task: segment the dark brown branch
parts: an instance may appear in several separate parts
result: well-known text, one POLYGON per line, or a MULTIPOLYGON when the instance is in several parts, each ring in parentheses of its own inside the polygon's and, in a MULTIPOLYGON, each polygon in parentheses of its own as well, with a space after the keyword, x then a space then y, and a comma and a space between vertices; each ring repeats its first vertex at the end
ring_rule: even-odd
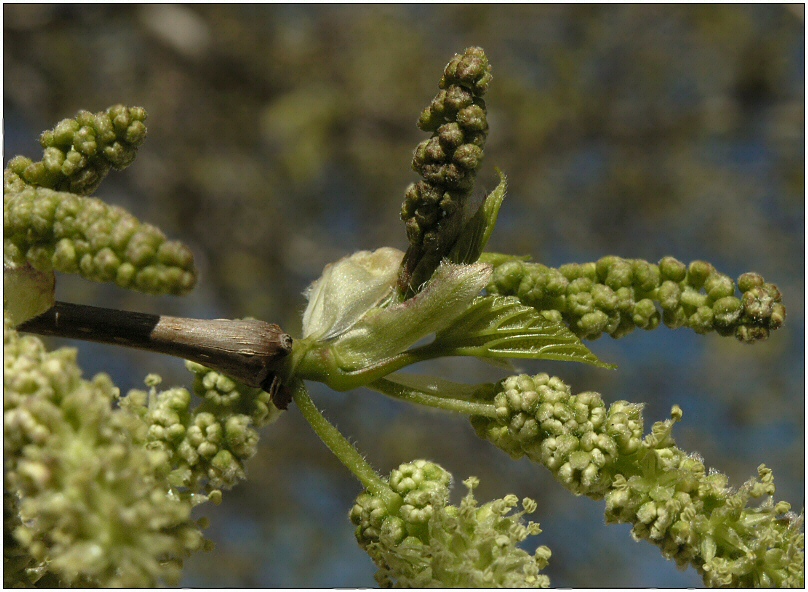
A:
POLYGON ((292 348, 292 338, 277 325, 258 320, 230 320, 224 319, 204 320, 163 316, 60 302, 56 303, 50 310, 16 327, 21 331, 131 347, 170 355, 194 361, 221 372, 249 386, 261 388, 274 394, 279 386, 276 373, 292 348))

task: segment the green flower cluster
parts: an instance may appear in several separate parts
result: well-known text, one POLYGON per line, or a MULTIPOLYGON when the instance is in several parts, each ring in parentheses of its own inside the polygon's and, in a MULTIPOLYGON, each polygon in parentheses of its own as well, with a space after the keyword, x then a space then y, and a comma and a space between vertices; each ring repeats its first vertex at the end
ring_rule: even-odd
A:
POLYGON ((145 113, 142 109, 117 106, 95 115, 82 111, 75 119, 65 120, 41 136, 45 149, 43 160, 37 163, 20 156, 12 158, 4 172, 4 258, 19 265, 26 261, 39 271, 77 273, 92 281, 113 282, 122 287, 155 294, 185 294, 195 286, 196 272, 191 251, 179 242, 167 240, 164 234, 154 226, 143 223, 121 208, 84 196, 95 190, 110 168, 123 168, 132 162, 137 145, 145 138, 145 113))
POLYGON ((766 339, 771 331, 781 327, 785 318, 785 311, 778 288, 755 273, 743 273, 736 282, 741 295, 736 297, 736 283, 705 261, 693 261, 689 266, 671 257, 665 257, 656 264, 637 259, 630 260, 612 256, 605 257, 596 262, 564 265, 556 269, 537 263, 530 263, 508 256, 485 253, 481 259, 495 265, 494 273, 487 289, 489 293, 516 296, 525 304, 535 308, 551 319, 564 322, 582 339, 597 339, 605 332, 618 339, 637 328, 654 329, 662 322, 670 328, 688 327, 700 334, 714 331, 721 335, 734 335, 741 341, 749 343, 766 339))
POLYGON ((145 120, 147 115, 145 109, 138 107, 128 108, 122 105, 116 105, 96 114, 82 110, 72 119, 64 119, 51 130, 44 132, 40 139, 44 152, 42 161, 34 162, 25 157, 17 156, 7 164, 12 173, 5 181, 6 188, 18 191, 25 185, 41 187, 87 196, 94 192, 111 169, 121 170, 130 165, 135 158, 137 149, 145 140, 146 134, 145 120))
POLYGON ((245 477, 244 462, 255 454, 258 440, 256 429, 275 421, 281 413, 270 401, 270 394, 258 388, 247 387, 224 375, 192 362, 186 362, 186 366, 194 376, 194 392, 205 401, 192 408, 192 394, 184 388, 173 388, 159 392, 155 389, 161 379, 155 375, 147 376, 147 383, 151 388, 149 392, 132 390, 120 404, 141 418, 147 427, 146 448, 163 452, 165 461, 164 471, 171 486, 199 503, 209 498, 216 502, 221 499, 221 488, 230 488, 245 477))
POLYGON ((456 54, 446 67, 440 83, 440 91, 419 118, 418 127, 424 131, 433 132, 431 138, 420 143, 415 150, 412 163, 413 169, 421 175, 422 181, 410 185, 406 191, 401 216, 406 225, 409 247, 402 264, 399 286, 402 293, 412 295, 428 279, 455 243, 467 218, 466 205, 472 190, 476 173, 481 163, 488 129, 485 103, 482 98, 492 78, 490 66, 483 50, 478 47, 470 47, 462 54, 456 54))
POLYGON ((501 382, 491 398, 496 410, 496 418, 474 416, 471 421, 477 433, 516 458, 525 455, 549 468, 563 485, 575 493, 606 501, 606 521, 633 524, 632 536, 654 543, 681 567, 695 566, 709 586, 749 587, 754 586, 803 587, 804 550, 803 517, 794 515, 786 502, 773 503, 770 497, 757 507, 747 507, 749 500, 775 494, 771 472, 761 465, 758 476, 735 492, 727 487, 727 477, 714 471, 707 472, 701 459, 677 449, 671 436, 673 425, 682 418, 681 408, 674 407, 671 420, 654 423, 650 434, 643 438, 642 405, 619 401, 606 408, 599 394, 587 391, 574 396, 560 379, 542 374, 513 376, 501 382))
POLYGON ((448 505, 451 475, 438 465, 424 460, 403 464, 391 473, 389 485, 399 497, 393 508, 385 504, 380 497, 365 492, 359 495, 350 513, 350 519, 356 526, 356 536, 359 543, 369 554, 379 568, 375 579, 384 587, 549 587, 549 578, 539 573, 547 564, 551 553, 547 547, 540 546, 532 556, 517 545, 528 537, 541 532, 538 524, 531 522, 524 524, 521 517, 536 510, 536 502, 527 498, 522 502, 523 511, 511 513, 518 503, 516 496, 510 495, 478 507, 472 492, 479 482, 475 477, 464 482, 469 491, 458 506, 448 505))
POLYGON ((184 294, 192 289, 197 279, 191 251, 179 242, 166 240, 165 235, 154 226, 142 223, 122 208, 106 204, 98 199, 29 186, 19 192, 4 192, 4 255, 12 261, 26 261, 38 270, 47 272, 53 270, 65 273, 77 273, 90 280, 101 282, 113 282, 122 287, 154 294, 184 294))
POLYGON ((183 558, 191 552, 207 547, 198 524, 191 519, 192 502, 175 495, 160 474, 166 462, 166 453, 144 446, 148 432, 142 421, 126 409, 112 409, 119 391, 103 373, 89 381, 82 379, 73 348, 47 352, 38 337, 18 335, 4 317, 4 517, 6 544, 4 548, 4 585, 35 584, 49 586, 140 587, 178 583, 183 558))

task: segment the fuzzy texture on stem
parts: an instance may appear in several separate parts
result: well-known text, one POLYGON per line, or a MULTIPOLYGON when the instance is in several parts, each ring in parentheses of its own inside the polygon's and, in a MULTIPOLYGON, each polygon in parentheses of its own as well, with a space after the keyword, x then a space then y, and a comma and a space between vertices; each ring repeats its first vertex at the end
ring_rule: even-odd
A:
POLYGON ((431 138, 420 143, 415 150, 411 167, 423 177, 420 182, 412 184, 407 188, 400 218, 405 222, 409 245, 401 267, 398 283, 399 291, 406 297, 413 296, 431 276, 441 261, 452 249, 464 225, 475 212, 468 212, 467 204, 473 188, 476 172, 481 163, 488 130, 485 102, 482 98, 492 78, 490 66, 483 50, 478 47, 470 47, 462 54, 456 54, 446 67, 440 82, 440 91, 421 115, 418 122, 418 128, 433 133, 431 138))
POLYGON ((298 381, 293 390, 294 401, 306 420, 321 440, 334 454, 347 469, 352 472, 365 487, 370 492, 388 508, 395 509, 401 505, 401 499, 384 481, 358 451, 322 414, 315 406, 302 382, 298 381))
POLYGON ((549 578, 539 572, 547 565, 551 552, 546 546, 538 547, 533 556, 517 546, 528 537, 542 532, 536 522, 523 523, 522 517, 536 510, 536 502, 527 498, 522 501, 523 511, 511 513, 518 503, 518 498, 512 494, 479 507, 472 493, 479 481, 472 477, 464 482, 469 491, 458 506, 448 505, 451 475, 437 464, 422 459, 402 465, 392 472, 388 481, 390 486, 404 501, 398 508, 391 508, 380 498, 367 491, 359 495, 349 517, 356 526, 355 534, 358 542, 369 554, 379 568, 375 579, 384 587, 549 587, 549 578))
POLYGON ((526 262, 516 257, 486 253, 480 259, 496 266, 491 281, 486 288, 489 293, 516 296, 525 304, 533 307, 549 318, 565 322, 575 334, 584 339, 598 339, 604 332, 618 339, 637 328, 649 330, 656 328, 662 322, 670 328, 688 327, 700 334, 714 331, 721 335, 732 335, 746 344, 766 339, 772 331, 782 326, 786 313, 778 286, 767 282, 757 273, 744 273, 737 280, 740 296, 736 296, 736 283, 705 261, 693 261, 688 266, 672 257, 665 257, 656 264, 637 259, 624 259, 613 256, 603 257, 597 262, 564 265, 556 269, 537 263, 526 262))
POLYGON ((474 417, 471 422, 479 436, 490 441, 516 459, 524 455, 550 469, 558 480, 573 493, 606 500, 606 522, 632 524, 632 536, 637 540, 648 540, 661 548, 663 555, 682 567, 695 566, 708 586, 737 587, 804 587, 804 516, 791 513, 789 503, 771 501, 775 490, 771 471, 761 464, 758 476, 736 490, 728 488, 726 475, 707 470, 701 458, 678 449, 671 435, 674 424, 681 419, 681 409, 674 407, 670 420, 655 423, 643 439, 642 405, 619 401, 607 408, 598 393, 588 392, 572 395, 569 387, 556 377, 516 375, 502 381, 491 397, 498 417, 474 417), (751 499, 767 497, 760 506, 747 507, 751 499))

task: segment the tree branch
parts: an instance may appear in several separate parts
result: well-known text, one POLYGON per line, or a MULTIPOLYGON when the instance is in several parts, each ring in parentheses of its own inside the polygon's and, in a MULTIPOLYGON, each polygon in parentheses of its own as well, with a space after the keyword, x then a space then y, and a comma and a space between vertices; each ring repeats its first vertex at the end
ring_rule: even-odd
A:
POLYGON ((254 319, 242 320, 217 319, 209 320, 181 318, 81 305, 57 301, 50 310, 16 327, 20 331, 118 345, 161 353, 194 361, 230 376, 251 387, 259 387, 271 393, 278 390, 277 372, 292 349, 292 338, 277 325, 254 319))

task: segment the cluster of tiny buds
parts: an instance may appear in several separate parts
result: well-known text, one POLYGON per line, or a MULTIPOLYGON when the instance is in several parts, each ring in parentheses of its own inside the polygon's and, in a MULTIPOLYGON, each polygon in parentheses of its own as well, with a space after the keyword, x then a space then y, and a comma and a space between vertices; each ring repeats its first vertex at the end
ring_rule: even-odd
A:
MULTIPOLYGON (((482 48, 470 47, 462 54, 456 54, 446 67, 440 83, 440 91, 424 111, 418 121, 419 128, 433 133, 431 138, 420 143, 415 150, 412 163, 413 169, 421 175, 422 181, 410 185, 406 190, 401 216, 405 224, 410 245, 429 253, 429 257, 436 259, 435 266, 453 244, 460 229, 459 222, 452 217, 458 216, 462 220, 462 210, 473 187, 476 171, 481 164, 488 127, 485 104, 482 98, 491 79, 490 66, 482 48)), ((417 274, 412 283, 424 281, 432 274, 433 268, 423 277, 417 274)), ((419 261, 409 261, 413 270, 419 261)))
POLYGON ((742 295, 736 297, 736 283, 705 261, 694 261, 688 266, 672 257, 664 257, 658 264, 610 256, 593 263, 563 265, 557 269, 510 258, 497 265, 487 290, 492 294, 515 295, 525 304, 535 308, 551 319, 565 322, 579 337, 595 340, 605 332, 617 339, 637 328, 652 330, 662 323, 671 328, 688 327, 699 333, 714 331, 721 335, 733 335, 741 341, 749 343, 766 339, 771 331, 781 327, 786 317, 779 290, 756 273, 744 273, 738 279, 737 285, 742 295))
POLYGON ((244 462, 255 453, 258 440, 256 425, 266 425, 280 414, 273 406, 274 413, 267 413, 268 394, 263 394, 263 401, 253 401, 262 391, 239 385, 229 378, 195 363, 189 362, 185 364, 195 376, 194 391, 206 401, 193 409, 191 392, 183 388, 174 388, 157 392, 160 376, 148 375, 146 382, 151 388, 151 392, 133 391, 122 401, 123 405, 142 416, 148 427, 148 438, 150 449, 163 451, 166 456, 166 469, 173 486, 187 488, 196 494, 199 502, 209 499, 216 501, 221 498, 220 488, 229 488, 245 477, 244 462))
POLYGON ((457 507, 448 504, 451 475, 437 464, 421 459, 402 465, 391 473, 388 483, 402 503, 387 504, 379 497, 365 491, 359 495, 349 515, 356 528, 355 534, 360 545, 367 551, 379 568, 375 578, 384 587, 541 587, 549 587, 549 578, 539 573, 547 564, 551 554, 547 547, 541 546, 531 555, 518 546, 528 537, 542 532, 537 523, 522 521, 523 516, 536 511, 537 503, 527 497, 522 501, 523 511, 513 512, 520 502, 514 494, 478 506, 472 492, 480 481, 472 477, 463 482, 470 491, 457 507))
POLYGON ((676 447, 671 434, 674 424, 682 418, 682 410, 675 405, 668 420, 655 423, 644 438, 641 406, 618 400, 607 409, 598 393, 586 392, 574 396, 560 379, 542 374, 536 376, 518 375, 502 380, 492 396, 496 417, 472 417, 472 423, 477 433, 515 458, 525 455, 551 470, 559 482, 575 493, 606 501, 606 522, 632 523, 632 536, 658 544, 666 557, 674 559, 681 567, 692 565, 705 575, 707 585, 750 586, 760 579, 781 587, 788 582, 801 582, 802 556, 794 551, 800 547, 802 518, 791 513, 788 503, 765 503, 757 508, 747 508, 748 501, 775 493, 770 470, 761 465, 758 476, 736 491, 729 489, 726 475, 707 470, 698 455, 688 455, 676 447))
POLYGON ((404 463, 392 472, 389 479, 390 488, 399 495, 402 501, 401 506, 394 512, 385 506, 381 498, 367 493, 360 494, 349 515, 350 519, 356 526, 356 536, 359 543, 363 548, 374 542, 378 542, 384 532, 386 541, 392 544, 399 544, 407 535, 424 535, 426 523, 432 517, 435 504, 442 506, 446 504, 451 483, 451 475, 437 464, 424 460, 417 460, 410 463, 404 463))
POLYGON ((473 417, 472 423, 479 436, 489 440, 515 458, 525 455, 549 468, 563 484, 576 493, 600 499, 609 486, 611 475, 608 469, 620 455, 632 454, 639 449, 642 439, 642 424, 639 406, 620 401, 607 410, 598 392, 586 392, 572 396, 569 386, 558 378, 543 374, 534 376, 522 375, 512 376, 501 382, 493 400, 496 411, 496 418, 473 417))
MULTIPOLYGON (((166 482, 166 456, 161 450, 143 446, 147 430, 140 413, 132 413, 125 403, 115 408, 120 393, 106 374, 99 374, 90 381, 82 379, 74 349, 64 348, 49 353, 37 337, 19 335, 4 316, 4 430, 5 464, 4 500, 13 500, 16 523, 12 531, 6 531, 6 549, 18 560, 4 566, 5 585, 28 583, 48 587, 152 587, 159 583, 178 585, 181 560, 190 552, 208 547, 200 530, 201 524, 191 517, 192 501, 178 496, 166 482), (22 561, 23 569, 15 570, 13 564, 22 561)), ((167 429, 167 437, 176 438, 176 431, 167 429)))
POLYGON ((48 272, 53 270, 65 273, 77 273, 92 281, 113 282, 122 287, 155 294, 184 294, 191 290, 197 281, 192 251, 178 241, 169 241, 161 231, 152 225, 143 223, 120 207, 109 205, 100 200, 29 185, 18 192, 4 194, 4 251, 7 257, 25 260, 38 270, 48 272))
MULTIPOLYGON (((8 168, 25 184, 85 195, 92 194, 111 168, 122 169, 131 164, 135 157, 137 148, 145 140, 146 128, 143 122, 146 118, 146 111, 139 107, 128 108, 122 105, 116 105, 96 114, 81 110, 75 118, 62 120, 54 129, 43 133, 40 140, 44 149, 43 160, 36 163, 21 155, 9 161, 8 168)), ((6 179, 6 186, 15 181, 17 179, 6 179)))
POLYGON ((81 111, 74 119, 65 119, 52 130, 42 133, 41 142, 45 149, 42 162, 34 162, 22 155, 11 159, 4 171, 4 255, 17 262, 28 261, 36 270, 47 272, 77 273, 92 281, 113 282, 122 287, 155 294, 185 294, 197 283, 192 252, 178 241, 171 241, 156 227, 141 222, 123 209, 86 196, 95 190, 111 168, 122 169, 131 163, 146 134, 144 109, 117 105, 97 114, 81 111))

